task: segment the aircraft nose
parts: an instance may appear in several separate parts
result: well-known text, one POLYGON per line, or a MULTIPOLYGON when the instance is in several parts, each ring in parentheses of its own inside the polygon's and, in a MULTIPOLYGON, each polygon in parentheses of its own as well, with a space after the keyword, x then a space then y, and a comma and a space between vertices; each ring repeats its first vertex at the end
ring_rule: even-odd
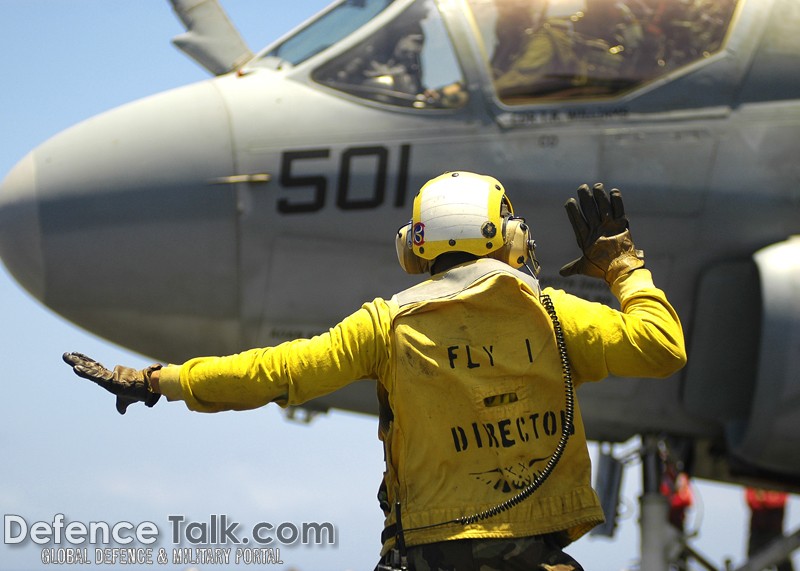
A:
POLYGON ((237 196, 234 186, 217 182, 234 173, 233 148, 226 99, 211 80, 149 97, 96 116, 48 139, 19 162, 5 178, 0 189, 0 256, 13 277, 42 303, 68 319, 101 336, 150 356, 177 361, 195 352, 229 352, 233 349, 220 340, 236 339, 238 311, 237 196), (187 347, 169 355, 162 354, 165 338, 180 338, 187 347))
POLYGON ((39 300, 43 299, 44 282, 43 277, 44 272, 41 245, 41 230, 38 213, 36 193, 36 169, 33 153, 29 153, 14 167, 0 184, 0 257, 9 271, 24 288, 39 300))

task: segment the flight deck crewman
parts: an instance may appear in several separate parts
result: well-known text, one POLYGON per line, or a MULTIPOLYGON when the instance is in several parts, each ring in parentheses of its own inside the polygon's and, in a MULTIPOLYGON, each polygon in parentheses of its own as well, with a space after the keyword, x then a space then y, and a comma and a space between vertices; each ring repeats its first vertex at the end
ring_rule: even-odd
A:
POLYGON ((376 378, 380 406, 379 433, 385 447, 386 469, 379 496, 386 518, 381 559, 376 569, 457 570, 555 569, 565 571, 583 569, 563 548, 603 520, 601 506, 590 484, 590 462, 579 408, 571 386, 609 376, 666 377, 681 368, 686 360, 682 330, 677 315, 644 266, 643 254, 633 246, 619 191, 583 185, 565 205, 583 255, 560 270, 563 276, 582 274, 604 280, 621 303, 621 311, 538 285, 538 265, 529 226, 515 214, 503 187, 494 177, 452 171, 428 181, 415 197, 412 220, 398 231, 396 242, 400 265, 409 273, 431 273, 431 278, 388 299, 374 299, 321 335, 225 357, 200 357, 179 365, 156 365, 140 371, 118 365, 112 372, 86 356, 72 352, 63 356, 76 372, 116 394, 118 411, 139 400, 152 407, 163 393, 170 401, 181 400, 193 411, 247 410, 273 402, 283 407, 301 404, 363 378, 376 378))

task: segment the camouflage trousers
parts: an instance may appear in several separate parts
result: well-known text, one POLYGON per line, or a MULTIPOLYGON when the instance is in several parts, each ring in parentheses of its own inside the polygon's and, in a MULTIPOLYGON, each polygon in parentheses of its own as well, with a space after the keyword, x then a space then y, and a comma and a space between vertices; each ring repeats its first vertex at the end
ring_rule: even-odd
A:
MULTIPOLYGON (((507 539, 479 539, 455 540, 407 547, 407 566, 410 571, 583 571, 581 565, 561 549, 557 543, 547 536, 530 537, 507 539)), ((390 561, 391 552, 381 562, 390 561)), ((380 563, 376 570, 381 569, 380 563)))

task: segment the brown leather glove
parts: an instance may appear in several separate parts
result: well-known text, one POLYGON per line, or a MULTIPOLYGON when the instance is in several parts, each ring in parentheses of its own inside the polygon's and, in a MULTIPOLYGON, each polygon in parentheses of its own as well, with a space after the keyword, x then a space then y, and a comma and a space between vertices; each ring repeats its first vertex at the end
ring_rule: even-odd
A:
POLYGON ((570 198, 564 205, 576 236, 577 242, 583 253, 581 257, 561 267, 560 274, 565 277, 580 274, 605 280, 610 287, 619 277, 644 266, 644 255, 642 251, 635 248, 630 235, 628 219, 625 214, 621 194, 618 189, 611 189, 610 196, 605 191, 602 183, 596 183, 591 191, 586 183, 577 189, 578 199, 570 198))
POLYGON ((150 380, 152 372, 161 368, 159 363, 142 370, 117 365, 112 372, 96 361, 80 353, 63 353, 62 359, 69 365, 78 376, 92 381, 101 386, 116 396, 116 409, 121 414, 125 414, 127 407, 136 402, 144 402, 146 406, 151 407, 155 405, 161 395, 152 391, 150 380))

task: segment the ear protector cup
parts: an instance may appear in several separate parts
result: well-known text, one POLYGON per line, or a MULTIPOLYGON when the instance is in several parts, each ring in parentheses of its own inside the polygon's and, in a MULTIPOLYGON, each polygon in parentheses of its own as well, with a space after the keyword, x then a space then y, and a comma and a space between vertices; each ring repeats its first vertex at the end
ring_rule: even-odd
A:
POLYGON ((396 235, 395 243, 398 260, 402 268, 406 273, 413 274, 422 274, 429 270, 431 262, 420 257, 415 254, 412 248, 411 239, 412 223, 410 220, 407 224, 399 228, 396 235))
POLYGON ((530 262, 536 275, 539 270, 539 263, 535 256, 535 242, 531 237, 529 227, 523 218, 515 217, 509 217, 504 221, 503 228, 503 234, 504 244, 502 248, 493 253, 488 256, 497 259, 515 268, 519 268, 530 262))

